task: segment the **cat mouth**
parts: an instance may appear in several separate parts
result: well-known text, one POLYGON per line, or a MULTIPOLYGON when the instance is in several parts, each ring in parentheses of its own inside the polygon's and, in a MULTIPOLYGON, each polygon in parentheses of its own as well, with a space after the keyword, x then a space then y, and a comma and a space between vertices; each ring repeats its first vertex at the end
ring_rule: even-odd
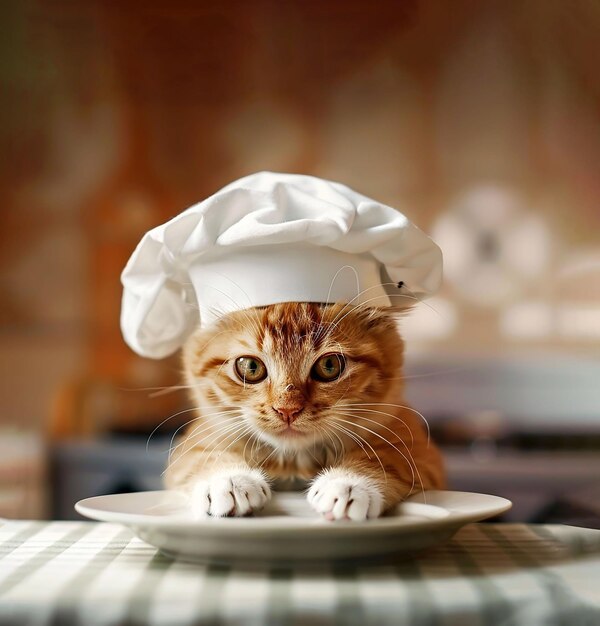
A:
POLYGON ((282 429, 277 432, 277 435, 281 437, 290 438, 304 437, 305 433, 299 430, 290 424, 286 426, 282 429))

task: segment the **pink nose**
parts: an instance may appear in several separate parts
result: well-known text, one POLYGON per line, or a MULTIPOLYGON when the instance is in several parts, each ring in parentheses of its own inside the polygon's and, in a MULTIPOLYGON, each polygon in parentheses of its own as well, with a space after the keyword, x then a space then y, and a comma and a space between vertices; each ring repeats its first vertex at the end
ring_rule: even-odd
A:
POLYGON ((304 406, 303 404, 294 404, 292 405, 285 405, 275 406, 271 407, 289 424, 292 424, 297 418, 301 411, 303 410, 304 406))

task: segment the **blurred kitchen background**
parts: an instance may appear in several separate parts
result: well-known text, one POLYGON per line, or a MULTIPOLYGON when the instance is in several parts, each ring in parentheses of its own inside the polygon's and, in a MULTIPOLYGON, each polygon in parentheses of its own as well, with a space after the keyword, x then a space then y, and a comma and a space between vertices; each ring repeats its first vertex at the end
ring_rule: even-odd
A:
POLYGON ((408 345, 406 376, 410 401, 423 412, 446 452, 451 488, 502 494, 516 501, 508 519, 569 522, 600 526, 600 25, 600 3, 589 0, 474 1, 245 0, 236 2, 19 0, 0 3, 0 134, 2 166, 0 173, 0 517, 72 517, 74 500, 92 495, 158 487, 171 433, 189 417, 186 394, 162 388, 178 383, 178 358, 157 362, 138 358, 124 345, 119 331, 120 271, 142 234, 234 179, 261 169, 308 173, 340 181, 402 210, 438 241, 445 253, 445 287, 403 323, 408 345), (172 414, 172 418, 146 444, 153 428, 172 414))

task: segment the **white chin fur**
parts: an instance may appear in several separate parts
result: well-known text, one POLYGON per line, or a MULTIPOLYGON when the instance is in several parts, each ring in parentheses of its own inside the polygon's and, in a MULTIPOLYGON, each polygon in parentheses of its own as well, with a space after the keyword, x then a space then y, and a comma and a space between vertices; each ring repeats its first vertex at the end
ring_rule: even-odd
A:
POLYGON ((262 431, 259 436, 262 440, 283 453, 295 452, 303 450, 314 444, 314 436, 308 434, 303 436, 298 435, 293 437, 280 436, 262 431))

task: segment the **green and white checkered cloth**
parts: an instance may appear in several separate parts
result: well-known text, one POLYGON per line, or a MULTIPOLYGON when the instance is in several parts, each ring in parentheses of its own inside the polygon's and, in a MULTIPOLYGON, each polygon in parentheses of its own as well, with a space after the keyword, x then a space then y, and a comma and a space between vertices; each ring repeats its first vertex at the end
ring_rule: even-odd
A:
POLYGON ((474 524, 463 528, 451 542, 413 559, 371 566, 328 566, 298 569, 277 566, 240 569, 223 565, 197 565, 169 560, 119 525, 83 522, 16 522, 0 524, 0 624, 9 626, 48 624, 57 626, 151 624, 171 626, 201 624, 290 624, 417 625, 569 625, 600 625, 600 531, 556 525, 474 524))

